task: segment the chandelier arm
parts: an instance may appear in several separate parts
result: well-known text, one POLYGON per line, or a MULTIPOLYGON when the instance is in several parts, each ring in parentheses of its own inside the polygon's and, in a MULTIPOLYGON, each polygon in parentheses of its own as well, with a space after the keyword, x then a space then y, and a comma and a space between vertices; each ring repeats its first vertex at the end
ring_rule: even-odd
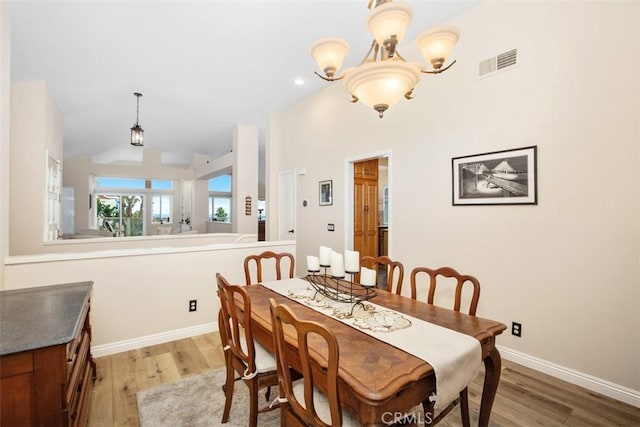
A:
POLYGON ((414 92, 415 88, 415 87, 413 88, 404 94, 405 99, 410 100, 414 98, 415 96, 414 92))
POLYGON ((314 75, 315 74, 323 80, 331 82, 340 80, 344 78, 345 77, 344 75, 337 77, 326 77, 322 75, 316 71, 314 71, 314 75))
POLYGON ((401 55, 397 49, 395 51, 395 57, 396 57, 404 62, 407 62, 405 58, 401 55))
POLYGON ((457 62, 456 61, 455 59, 452 63, 447 66, 447 67, 435 70, 426 70, 420 69, 421 73, 430 74, 439 74, 447 70, 453 65, 457 62))
POLYGON ((378 44, 374 38, 370 47, 370 48, 362 60, 358 65, 362 65, 363 64, 368 60, 372 53, 373 52, 374 52, 373 57, 374 61, 379 48, 378 44), (375 53, 374 51, 375 48, 375 53))

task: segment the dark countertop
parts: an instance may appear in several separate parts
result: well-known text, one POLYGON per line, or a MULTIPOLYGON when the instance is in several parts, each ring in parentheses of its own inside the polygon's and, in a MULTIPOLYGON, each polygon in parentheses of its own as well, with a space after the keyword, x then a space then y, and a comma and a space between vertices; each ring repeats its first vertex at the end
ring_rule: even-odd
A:
POLYGON ((79 323, 82 312, 89 298, 93 284, 93 281, 1 291, 0 296, 0 356, 69 342, 74 338, 81 327, 79 323))

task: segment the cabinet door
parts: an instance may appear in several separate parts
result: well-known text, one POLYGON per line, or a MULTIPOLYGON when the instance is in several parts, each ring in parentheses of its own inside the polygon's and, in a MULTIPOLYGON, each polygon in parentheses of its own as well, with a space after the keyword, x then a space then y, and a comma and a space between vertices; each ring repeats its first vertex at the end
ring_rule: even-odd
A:
POLYGON ((360 253, 360 256, 377 256, 378 252, 377 208, 377 181, 359 178, 354 180, 354 249, 360 253))
POLYGON ((366 179, 377 180, 378 176, 378 159, 373 159, 354 163, 354 178, 361 178, 366 179))
POLYGON ((354 182, 354 250, 360 252, 360 256, 366 256, 363 252, 366 245, 365 239, 366 237, 366 226, 365 221, 366 217, 365 213, 366 199, 366 181, 362 179, 356 179, 354 182))
POLYGON ((1 376, 0 383, 0 426, 29 426, 34 425, 34 421, 33 414, 35 409, 34 404, 34 390, 33 357, 31 352, 24 352, 16 354, 0 357, 0 372, 1 376))
POLYGON ((8 377, 1 380, 0 392, 2 397, 0 401, 1 405, 0 422, 0 426, 31 426, 35 424, 32 416, 34 403, 33 394, 33 372, 8 377))

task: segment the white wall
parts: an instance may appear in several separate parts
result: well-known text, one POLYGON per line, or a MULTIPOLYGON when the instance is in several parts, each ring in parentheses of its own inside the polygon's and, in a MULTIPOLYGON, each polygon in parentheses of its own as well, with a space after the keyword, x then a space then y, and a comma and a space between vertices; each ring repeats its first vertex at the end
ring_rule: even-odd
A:
POLYGON ((234 130, 233 145, 234 159, 232 184, 234 197, 233 201, 232 224, 233 232, 238 233, 246 233, 257 234, 258 230, 257 206, 258 196, 258 129, 253 126, 236 126, 234 130), (246 197, 250 197, 251 201, 250 215, 246 215, 246 197))
MULTIPOLYGON (((453 54, 458 62, 442 76, 423 76, 414 100, 400 102, 379 119, 374 111, 345 101, 347 95, 340 82, 281 114, 273 115, 268 140, 271 150, 267 171, 270 184, 276 183, 279 171, 305 167, 308 175, 298 177, 298 199, 316 200, 318 180, 333 179, 334 205, 320 208, 315 202, 297 212, 298 259, 316 251, 321 244, 344 250, 344 231, 348 224, 347 161, 385 150, 391 153, 389 171, 391 191, 390 256, 403 262, 408 271, 417 266, 450 266, 479 278, 482 288, 478 314, 510 325, 513 320, 523 323, 523 338, 512 337, 507 330, 497 343, 515 352, 630 390, 640 403, 640 205, 639 106, 640 4, 636 2, 486 2, 452 22, 461 29, 461 39, 453 54), (538 145, 538 204, 534 206, 451 206, 451 157, 538 145), (481 60, 517 47, 520 65, 512 70, 476 81, 473 68, 481 60), (336 233, 326 232, 327 222, 336 223, 336 233)), ((411 24, 420 28, 420 15, 411 24)))
MULTIPOLYGON (((295 252, 295 242, 283 242, 204 246, 167 250, 131 250, 65 255, 39 255, 6 258, 7 289, 15 289, 90 280, 94 281, 91 310, 92 332, 92 345, 99 356, 152 344, 169 341, 181 335, 187 336, 216 329, 219 305, 217 296, 215 274, 220 272, 232 283, 245 284, 243 261, 246 256, 267 250, 295 252), (197 312, 188 312, 188 300, 198 300, 197 312)), ((275 279, 275 272, 272 278, 265 277, 264 281, 275 279)))
POLYGON ((46 172, 47 153, 56 160, 62 161, 62 116, 53 98, 44 81, 17 82, 11 85, 11 102, 10 203, 10 254, 36 253, 44 239, 46 172))
MULTIPOLYGON (((0 0, 0 260, 9 254, 9 207, 10 147, 10 92, 11 50, 11 23, 8 5, 4 0, 0 0)), ((0 290, 4 289, 4 264, 0 261, 0 290)))

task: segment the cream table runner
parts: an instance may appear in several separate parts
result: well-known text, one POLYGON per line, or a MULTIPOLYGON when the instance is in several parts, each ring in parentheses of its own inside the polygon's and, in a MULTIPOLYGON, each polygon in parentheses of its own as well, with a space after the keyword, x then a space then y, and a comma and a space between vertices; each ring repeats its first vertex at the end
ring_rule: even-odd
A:
POLYGON ((436 409, 444 408, 459 395, 460 391, 464 389, 478 374, 481 362, 481 347, 479 341, 473 337, 389 309, 367 301, 365 305, 373 308, 383 326, 370 328, 364 316, 366 312, 357 305, 352 316, 340 315, 349 313, 352 304, 339 303, 328 299, 319 301, 312 298, 316 290, 304 279, 294 278, 275 281, 263 282, 262 285, 282 295, 318 311, 411 354, 430 364, 435 371, 437 396, 436 409), (388 318, 388 329, 383 325, 388 318), (310 298, 300 298, 306 293, 310 298))

